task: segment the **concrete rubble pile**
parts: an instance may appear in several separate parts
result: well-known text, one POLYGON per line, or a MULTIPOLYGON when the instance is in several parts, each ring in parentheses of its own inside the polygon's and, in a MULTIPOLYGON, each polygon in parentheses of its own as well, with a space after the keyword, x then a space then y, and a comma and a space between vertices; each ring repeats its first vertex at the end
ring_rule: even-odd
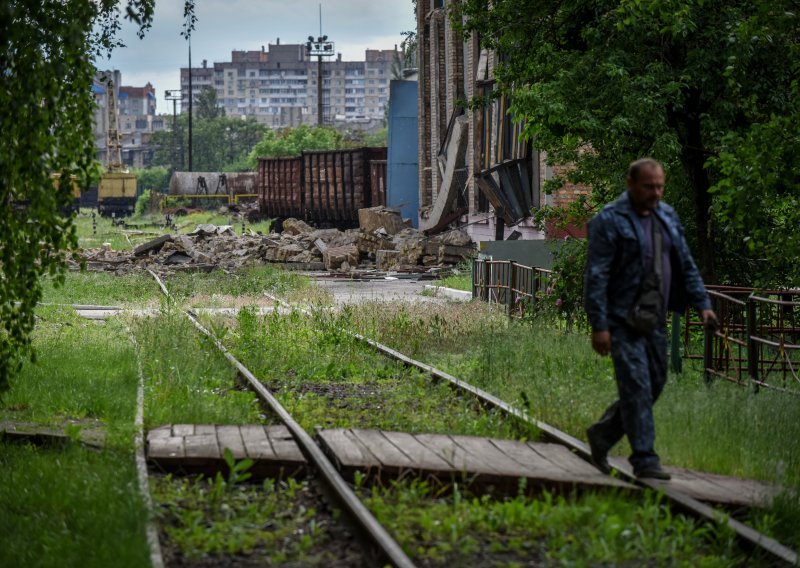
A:
POLYGON ((359 228, 343 231, 336 229, 317 229, 298 219, 285 219, 282 233, 236 235, 233 226, 198 225, 194 231, 185 235, 164 235, 140 245, 132 251, 113 251, 110 246, 82 251, 82 257, 89 270, 125 273, 149 268, 167 272, 222 269, 232 271, 245 266, 269 263, 282 263, 304 270, 324 270, 340 272, 369 269, 405 271, 419 271, 425 268, 459 263, 475 254, 470 238, 463 230, 456 230, 430 237, 410 227, 398 213, 382 207, 359 210, 359 228))

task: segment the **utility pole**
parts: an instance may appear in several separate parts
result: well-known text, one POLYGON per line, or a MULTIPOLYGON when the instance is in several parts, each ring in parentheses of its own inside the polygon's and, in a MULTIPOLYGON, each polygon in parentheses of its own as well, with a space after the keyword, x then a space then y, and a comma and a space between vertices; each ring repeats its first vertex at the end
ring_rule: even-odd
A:
MULTIPOLYGON (((182 95, 180 90, 165 90, 165 99, 173 101, 173 129, 172 127, 173 135, 173 151, 172 153, 173 157, 172 161, 173 167, 173 171, 177 170, 178 160, 177 127, 177 101, 182 99, 182 95)), ((181 169, 183 169, 183 154, 181 151, 180 158, 181 169)))
POLYGON ((310 56, 317 56, 317 122, 318 126, 323 126, 324 122, 323 103, 323 88, 322 65, 323 57, 334 56, 334 43, 328 40, 328 35, 322 35, 322 20, 321 3, 320 5, 320 34, 316 39, 312 36, 308 36, 308 40, 306 44, 307 54, 310 56))
POLYGON ((193 128, 192 117, 193 113, 192 109, 193 105, 192 69, 191 54, 191 40, 189 36, 188 43, 189 68, 188 71, 189 75, 188 82, 189 87, 188 114, 188 171, 193 172, 193 159, 192 155, 193 145, 193 128))

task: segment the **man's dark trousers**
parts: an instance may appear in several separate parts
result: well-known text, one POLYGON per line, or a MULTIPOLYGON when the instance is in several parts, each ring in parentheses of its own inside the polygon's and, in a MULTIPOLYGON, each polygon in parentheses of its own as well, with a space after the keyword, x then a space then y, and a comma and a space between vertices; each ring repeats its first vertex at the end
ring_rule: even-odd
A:
POLYGON ((667 380, 667 350, 666 327, 662 326, 646 336, 642 336, 626 326, 612 324, 609 329, 611 337, 611 352, 618 388, 619 399, 609 407, 601 418, 590 430, 606 452, 626 435, 633 450, 630 461, 635 471, 659 465, 659 459, 654 450, 655 432, 653 414, 653 405, 661 394, 667 380))

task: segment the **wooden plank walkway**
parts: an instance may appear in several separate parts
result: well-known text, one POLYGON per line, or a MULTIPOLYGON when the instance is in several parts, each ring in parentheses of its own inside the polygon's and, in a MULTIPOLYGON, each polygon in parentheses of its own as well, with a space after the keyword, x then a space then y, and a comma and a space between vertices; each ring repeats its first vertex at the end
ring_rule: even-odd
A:
POLYGON ((558 491, 577 489, 623 488, 633 490, 634 486, 602 473, 564 447, 559 445, 465 436, 430 434, 414 434, 373 430, 343 429, 330 429, 317 432, 323 445, 345 475, 351 475, 356 471, 366 471, 369 477, 385 480, 398 477, 417 476, 446 483, 455 478, 475 488, 489 489, 496 494, 516 494, 519 489, 519 478, 526 478, 529 492, 535 492, 543 488, 558 491))
MULTIPOLYGON (((369 479, 387 481, 394 478, 419 477, 444 485, 455 479, 478 490, 490 490, 496 494, 517 494, 520 478, 525 478, 530 493, 545 488, 555 491, 613 488, 636 489, 633 485, 602 473, 562 445, 454 435, 424 434, 354 429, 330 429, 317 432, 323 447, 344 475, 352 477, 355 471, 366 472, 369 479)), ((164 470, 211 474, 227 470, 222 453, 229 448, 236 460, 250 458, 255 462, 250 471, 255 478, 305 475, 306 460, 284 425, 253 425, 237 426, 176 424, 162 426, 149 431, 147 438, 147 457, 149 462, 164 470)), ((673 476, 672 481, 659 483, 702 501, 729 507, 749 507, 767 504, 778 492, 778 488, 756 481, 698 472, 672 467, 665 467, 673 476)))
MULTIPOLYGON (((602 473, 562 445, 476 437, 402 433, 371 430, 338 429, 319 431, 319 438, 345 474, 360 470, 383 479, 413 475, 448 481, 456 474, 479 485, 493 485, 500 491, 517 492, 519 478, 527 478, 529 490, 544 487, 552 490, 618 487, 633 489, 632 485, 602 473)), ((778 492, 778 488, 756 481, 691 471, 682 468, 666 467, 673 477, 672 481, 659 483, 702 501, 732 507, 749 507, 767 504, 778 492)))
POLYGON ((238 460, 249 458, 255 462, 250 471, 255 478, 286 476, 298 477, 305 474, 306 461, 286 427, 282 425, 247 425, 243 426, 229 425, 203 425, 177 424, 162 426, 149 431, 147 437, 147 457, 149 462, 164 470, 211 474, 225 470, 224 449, 230 449, 234 458, 238 460))

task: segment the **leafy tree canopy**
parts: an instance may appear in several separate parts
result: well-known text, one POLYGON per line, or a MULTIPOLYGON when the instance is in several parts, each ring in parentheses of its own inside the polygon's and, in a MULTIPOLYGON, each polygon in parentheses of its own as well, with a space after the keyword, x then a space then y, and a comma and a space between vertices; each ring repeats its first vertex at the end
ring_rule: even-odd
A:
POLYGON ((497 91, 512 94, 512 114, 525 122, 524 132, 547 154, 551 163, 574 164, 570 180, 592 184, 592 206, 603 204, 619 194, 628 162, 648 154, 664 162, 668 174, 667 199, 680 210, 707 281, 753 282, 750 274, 729 261, 736 258, 759 268, 762 281, 787 281, 786 267, 758 261, 772 254, 754 229, 766 218, 787 233, 781 247, 797 246, 800 229, 787 212, 791 207, 791 171, 797 172, 797 79, 799 72, 797 0, 568 0, 561 2, 539 0, 463 0, 454 4, 453 19, 468 34, 477 33, 483 46, 498 52, 502 62, 495 71, 497 91), (740 246, 747 236, 752 245, 740 246), (753 206, 761 211, 751 218, 753 206), (781 157, 770 153, 780 149, 781 157))
MULTIPOLYGON (((226 117, 219 113, 216 117, 201 117, 198 113, 193 122, 193 167, 195 171, 241 171, 249 169, 247 159, 252 149, 268 130, 266 126, 252 119, 243 120, 239 118, 226 117)), ((176 131, 160 131, 153 134, 152 143, 156 147, 152 164, 165 167, 173 171, 183 171, 188 165, 188 115, 183 114, 178 117, 176 131)))
POLYGON ((301 125, 294 128, 289 128, 278 131, 268 130, 263 137, 255 146, 249 156, 249 164, 251 168, 255 169, 259 157, 275 157, 296 156, 306 150, 331 150, 336 149, 340 146, 341 136, 336 130, 330 127, 311 127, 307 125, 301 125))
POLYGON ((224 108, 218 106, 216 90, 209 86, 205 86, 198 96, 196 104, 197 108, 197 117, 201 119, 212 119, 224 116, 225 114, 224 108))
MULTIPOLYGON (((30 351, 30 337, 34 324, 34 308, 41 297, 40 279, 45 273, 63 281, 66 251, 78 245, 72 219, 59 212, 71 199, 71 183, 63 183, 73 175, 84 188, 98 169, 93 133, 94 102, 91 87, 95 71, 94 58, 104 51, 120 45, 116 35, 120 28, 120 4, 124 5, 125 17, 139 24, 141 35, 150 26, 155 0, 141 0, 89 2, 82 0, 12 0, 0 3, 0 128, 4 138, 0 151, 0 328, 0 390, 6 388, 10 377, 30 351), (61 182, 55 183, 52 174, 59 174, 61 182)), ((193 2, 189 0, 184 7, 187 18, 185 33, 189 33, 193 24, 193 2)))

